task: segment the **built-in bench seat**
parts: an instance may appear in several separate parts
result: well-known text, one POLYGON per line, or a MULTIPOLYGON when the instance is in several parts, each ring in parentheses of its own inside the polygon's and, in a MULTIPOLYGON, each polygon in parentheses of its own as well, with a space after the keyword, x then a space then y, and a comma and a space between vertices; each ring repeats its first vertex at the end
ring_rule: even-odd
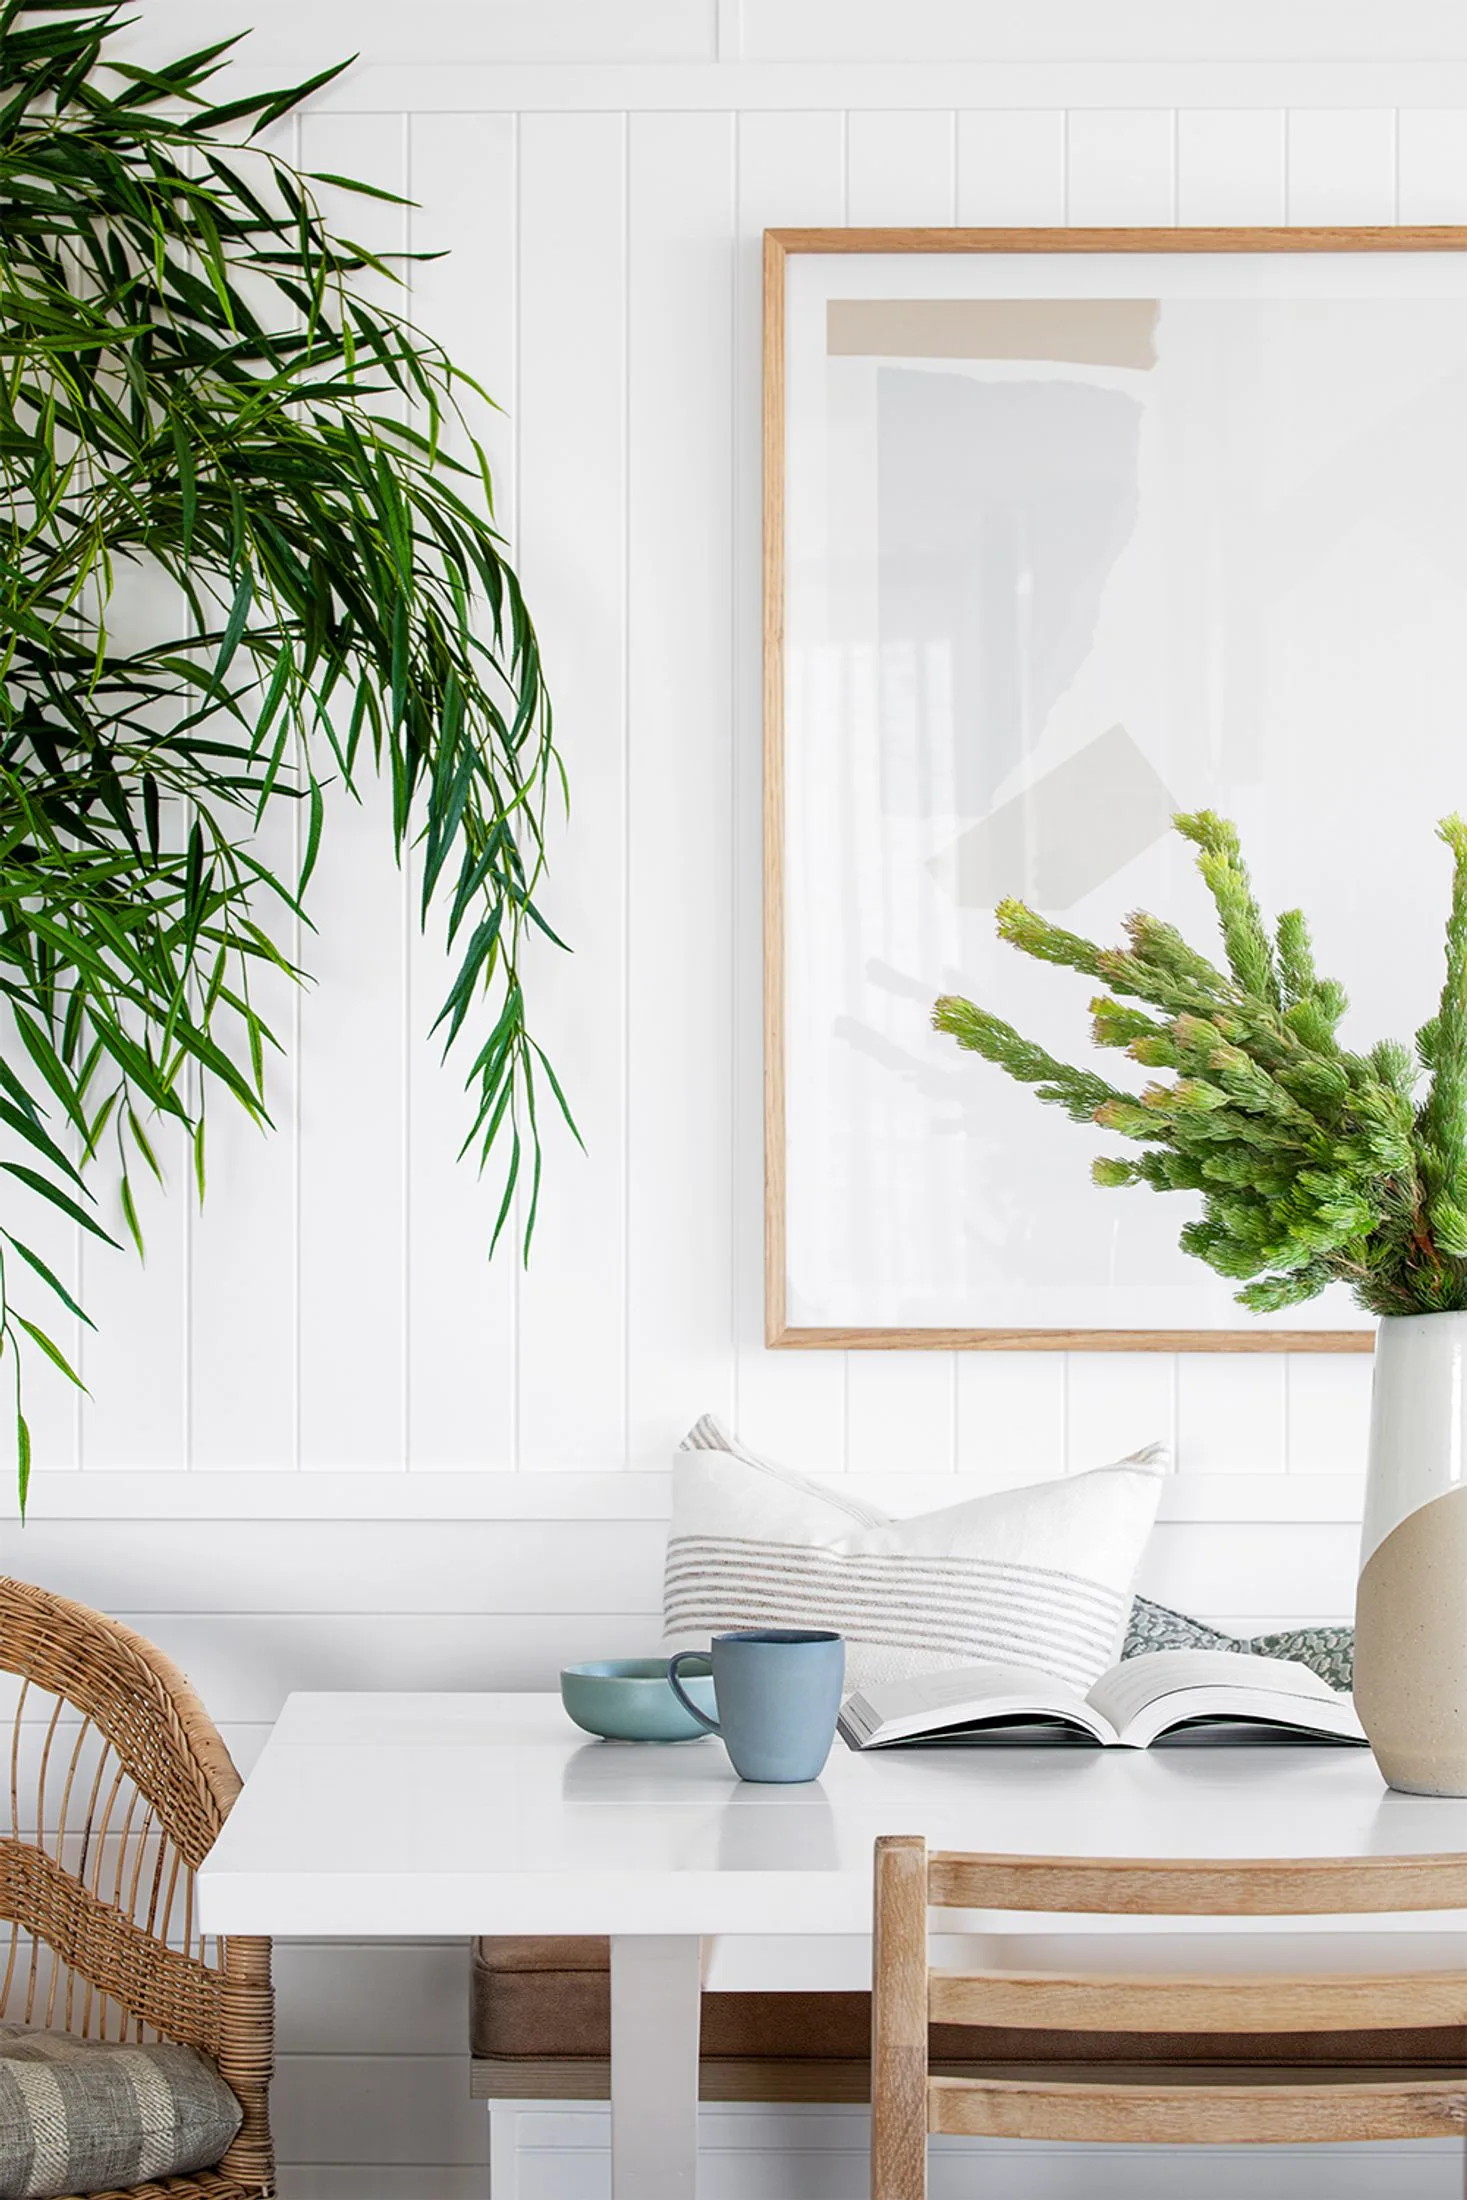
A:
MULTIPOLYGON (((485 1937, 472 1944, 473 2095, 486 2099, 607 2099, 609 2094, 610 2013, 609 1942, 603 1937, 485 1937)), ((839 2103, 869 2099, 869 1996, 863 1992, 709 1992, 702 1997, 702 2093, 710 2101, 800 2101, 839 2103)), ((1437 2066, 1461 2061, 1463 2037, 1460 2027, 1305 2035, 1084 2033, 938 2025, 932 2031, 933 2074, 964 2074, 995 2066, 1083 2064, 1230 2064, 1266 2062, 1312 2066, 1437 2066)))

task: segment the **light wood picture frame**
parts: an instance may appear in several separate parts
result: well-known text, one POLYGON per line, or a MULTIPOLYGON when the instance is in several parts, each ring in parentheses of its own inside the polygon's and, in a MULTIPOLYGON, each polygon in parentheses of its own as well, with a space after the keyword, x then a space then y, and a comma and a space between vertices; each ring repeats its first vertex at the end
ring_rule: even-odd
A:
MULTIPOLYGON (((954 301, 980 300, 990 310, 1036 299, 1103 300, 1113 312, 1118 300, 1158 299, 1173 306, 1172 321, 1185 328, 1178 301, 1188 300, 1187 311, 1215 310, 1215 299, 1273 312, 1264 349, 1280 323, 1280 303, 1302 298, 1309 342, 1323 343, 1327 326, 1361 328, 1358 346, 1346 346, 1342 379, 1358 374, 1362 419, 1368 410, 1374 333, 1385 319, 1400 330, 1418 380, 1458 379, 1467 400, 1467 227, 1108 229, 775 229, 764 236, 764 1001, 765 1001, 765 1303, 767 1344, 778 1349, 1083 1350, 1087 1351, 1369 1352, 1374 1336, 1364 1317, 1346 1305, 1332 1310, 1318 1325, 1209 1311, 1207 1320, 1158 1315, 1157 1300, 1174 1296, 1170 1275, 1128 1295, 1148 1308, 1147 1319, 1095 1319, 1099 1289, 1077 1291, 1086 1308, 1078 1319, 1035 1319, 1027 1305, 1013 1319, 992 1305, 996 1286, 974 1293, 986 1301, 982 1314, 969 1325, 955 1306, 955 1318, 930 1318, 919 1286, 915 1319, 890 1303, 893 1294, 878 1275, 872 1294, 884 1302, 866 1319, 859 1280, 847 1283, 833 1231, 822 1239, 819 1205, 806 1198, 791 1149, 791 1113, 807 1105, 799 1091, 799 1050, 809 1035, 809 989, 791 985, 791 936, 798 933, 803 909, 817 903, 830 924, 824 896, 791 892, 792 873, 809 884, 811 870, 800 847, 792 850, 791 788, 797 786, 805 815, 822 814, 820 801, 811 796, 809 756, 795 754, 790 745, 802 737, 790 704, 792 666, 800 664, 799 634, 792 639, 791 580, 813 569, 808 542, 790 540, 799 523, 803 492, 791 493, 791 467, 797 464, 799 438, 820 450, 819 466, 839 485, 843 481, 840 446, 823 418, 806 420, 799 409, 836 352, 863 355, 862 366, 889 345, 893 302, 908 314, 934 296, 944 302, 935 340, 923 339, 926 359, 968 362, 960 371, 974 372, 964 338, 947 348, 954 301), (819 1242, 821 1255, 810 1272, 835 1281, 805 1288, 791 1275, 792 1238, 801 1245, 819 1242), (833 329, 831 302, 851 298, 866 316, 833 329), (790 1043, 792 994, 801 1016, 794 1046, 790 1043), (1193 298, 1207 298, 1210 307, 1197 309, 1193 298)), ((1428 1012, 1431 986, 1439 984, 1439 923, 1447 908, 1447 875, 1437 876, 1429 858, 1441 769, 1435 750, 1422 763, 1409 838, 1422 874, 1419 906, 1408 912, 1411 963, 1420 962, 1428 1012)), ((861 1175, 859 1153, 828 1207, 833 1213, 844 1198, 886 1200, 887 1243, 901 1239, 906 1210, 899 1184, 861 1175)), ((1088 1157, 1083 1133, 1014 1090, 1034 1119, 1035 1135, 1053 1136, 1058 1156, 1067 1138, 1079 1142, 1068 1181, 1075 1187, 1087 1185, 1088 1157)), ((1157 908, 1146 881, 1106 882, 1114 888, 1109 918, 1083 911, 1073 928, 1110 926, 1136 905, 1157 908)), ((1436 465, 1467 497, 1467 433, 1434 456, 1436 465)), ((1297 887, 1282 864, 1270 862, 1258 882, 1267 902, 1277 875, 1287 904, 1307 900, 1309 881, 1297 887)), ((1178 1251, 1175 1297, 1178 1306, 1191 1305, 1200 1279, 1211 1275, 1178 1251)), ((1053 1047, 1073 1061, 1088 1056, 1084 1019, 1069 1014, 1068 1038, 1053 1047)), ((1320 942, 1327 967, 1338 967, 1352 993, 1361 973, 1350 966, 1349 941, 1337 950, 1320 942)), ((1026 356, 1023 343, 979 346, 987 372, 990 358, 1012 367, 1026 356)), ((1380 630, 1383 651, 1392 639, 1391 608, 1383 606, 1379 621, 1355 621, 1355 632, 1380 630)), ((960 1056, 961 1072, 976 1081, 1006 1082, 988 1065, 960 1056)), ((1199 808, 1212 801, 1190 785, 1175 792, 1175 808, 1199 808)), ((1400 1014, 1381 1020, 1369 1037, 1410 1035, 1400 1014)), ((918 972, 931 996, 948 989, 948 976, 936 969, 918 972)), ((1049 346, 1054 360, 1094 361, 1094 350, 1049 346)), ((1186 1217, 1181 1198, 1152 1204, 1171 1207, 1171 1237, 1186 1217)), ((1004 1014, 1003 1003, 985 999, 980 976, 961 988, 1004 1014)), ((1141 1202, 1143 1192, 1095 1193, 1097 1199, 1141 1202)), ((1467 807, 1467 776, 1444 808, 1467 807)), ((1131 362, 1122 354, 1107 354, 1119 382, 1131 362)), ((1381 403, 1396 406, 1401 391, 1382 383, 1381 403)), ((1462 532, 1464 602, 1467 602, 1467 531, 1462 532)), ((1354 812, 1363 826, 1377 789, 1354 812)), ((1255 819, 1241 815, 1246 851, 1255 819)), ((1435 574, 1433 590, 1451 586, 1451 574, 1435 574)), ((1390 521, 1365 511, 1367 529, 1390 521)), ((1259 348, 1256 323, 1247 323, 1252 346, 1259 348)), ((1291 838, 1286 818, 1277 829, 1285 843, 1291 838)), ((1467 656, 1464 656, 1463 697, 1467 697, 1467 656)), ((1198 923, 1190 902, 1184 922, 1198 923)), ((909 1084, 921 1076, 920 1066, 907 1074, 909 1084)), ((1001 1271, 1001 1252, 987 1249, 1001 1271)), ((1344 439, 1356 424, 1342 420, 1344 439)), ((1210 1279, 1229 1297, 1232 1287, 1210 1279)), ((1028 1290, 1029 1301, 1044 1287, 1028 1290)))

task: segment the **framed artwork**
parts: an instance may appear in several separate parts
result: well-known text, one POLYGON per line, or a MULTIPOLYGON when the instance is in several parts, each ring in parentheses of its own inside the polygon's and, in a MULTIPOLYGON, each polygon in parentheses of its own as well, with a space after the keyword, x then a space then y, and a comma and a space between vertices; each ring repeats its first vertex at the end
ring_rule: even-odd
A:
POLYGON ((994 904, 1014 894, 1082 935, 1115 940, 1129 910, 1156 911, 1205 945, 1212 907, 1170 816, 1209 806, 1236 820, 1264 907, 1307 910, 1321 969, 1351 984, 1350 1035, 1410 1037, 1439 993, 1451 869, 1432 827, 1467 802, 1467 229, 1215 231, 776 231, 766 234, 766 1310, 771 1345, 964 1349, 1369 1350, 1372 1332, 1338 1286, 1300 1316, 1245 1317, 1226 1282, 1177 1248, 1189 1198, 1094 1188, 1090 1160, 1112 1147, 929 1028, 936 995, 965 993, 1065 1060, 1086 1060, 1089 981, 998 943, 994 904))

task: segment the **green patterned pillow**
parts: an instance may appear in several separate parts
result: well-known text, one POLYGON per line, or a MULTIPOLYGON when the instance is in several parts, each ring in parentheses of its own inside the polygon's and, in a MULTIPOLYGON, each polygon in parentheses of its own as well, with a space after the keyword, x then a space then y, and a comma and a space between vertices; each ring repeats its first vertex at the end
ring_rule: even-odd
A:
POLYGON ((1205 1649, 1237 1652, 1244 1647, 1241 1640, 1211 1627, 1199 1620, 1138 1596, 1134 1599, 1122 1656, 1128 1658, 1151 1652, 1185 1649, 1205 1649))
POLYGON ((1339 1625, 1280 1631, 1251 1638, 1236 1637, 1145 1598, 1135 1598, 1122 1655, 1125 1659, 1150 1652, 1188 1648, 1241 1652, 1303 1663, 1340 1692, 1352 1687, 1354 1631, 1349 1625, 1339 1625))
POLYGON ((1354 1628, 1346 1624, 1284 1631, 1253 1637, 1246 1646, 1254 1655, 1297 1661, 1309 1667, 1337 1690, 1348 1692, 1353 1684, 1354 1628))
POLYGON ((172 2043, 105 2043, 0 2023, 0 2194, 7 2200, 52 2200, 52 2196, 90 2193, 145 2184, 217 2165, 242 2124, 242 2106, 211 2063, 192 2048, 172 2043))

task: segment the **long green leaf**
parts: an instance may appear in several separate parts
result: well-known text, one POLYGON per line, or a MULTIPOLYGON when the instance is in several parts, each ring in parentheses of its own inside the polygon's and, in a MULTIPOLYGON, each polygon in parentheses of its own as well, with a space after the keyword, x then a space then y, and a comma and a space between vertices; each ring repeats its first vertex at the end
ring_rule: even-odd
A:
POLYGON ((14 1177, 92 1235, 115 1247, 118 1242, 90 1215, 56 1186, 25 1165, 11 1161, 0 1161, 0 1170, 14 1177))
POLYGON ((35 1251, 7 1231, 2 1233, 6 1241, 23 1261, 33 1269, 73 1315, 90 1327, 96 1326, 66 1287, 35 1251))
POLYGON ((13 1312, 11 1317, 39 1348, 51 1363, 79 1389, 86 1392, 86 1385, 60 1349, 38 1326, 22 1315, 13 1312))

